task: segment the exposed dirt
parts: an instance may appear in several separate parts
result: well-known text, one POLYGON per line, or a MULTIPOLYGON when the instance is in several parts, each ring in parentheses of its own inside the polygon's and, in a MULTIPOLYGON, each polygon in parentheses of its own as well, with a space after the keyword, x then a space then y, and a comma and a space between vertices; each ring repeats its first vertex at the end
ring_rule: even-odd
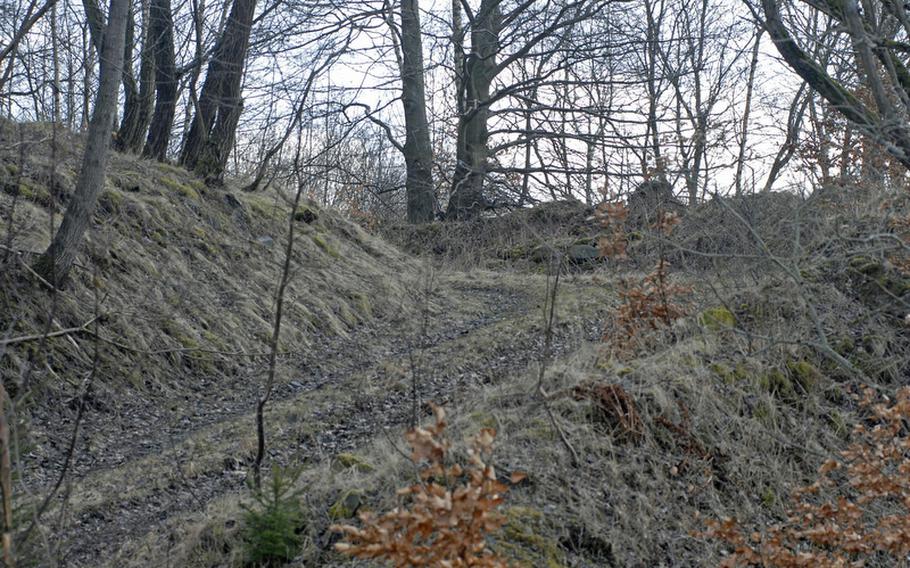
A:
MULTIPOLYGON (((394 321, 378 321, 355 330, 349 338, 325 338, 306 353, 286 359, 282 365, 293 369, 275 391, 269 416, 269 457, 272 463, 310 463, 353 449, 383 429, 407 424, 412 414, 411 378, 416 371, 420 400, 444 403, 524 370, 542 353, 541 319, 537 303, 544 290, 519 290, 513 281, 487 273, 484 279, 455 274, 444 277, 446 309, 428 319, 428 328, 415 330, 394 321)), ((53 550, 71 566, 123 565, 142 534, 169 531, 184 512, 204 510, 206 504, 231 492, 245 492, 254 431, 253 410, 263 373, 253 368, 231 384, 198 388, 189 413, 179 401, 144 401, 136 399, 112 409, 90 410, 82 429, 87 438, 78 445, 66 499, 66 514, 50 540, 53 550)), ((590 313, 588 321, 558 327, 553 351, 557 356, 600 334, 597 314, 590 313)), ((48 481, 55 476, 62 456, 56 451, 32 469, 29 479, 48 481)), ((71 430, 71 423, 49 424, 49 438, 64 441, 71 430)))

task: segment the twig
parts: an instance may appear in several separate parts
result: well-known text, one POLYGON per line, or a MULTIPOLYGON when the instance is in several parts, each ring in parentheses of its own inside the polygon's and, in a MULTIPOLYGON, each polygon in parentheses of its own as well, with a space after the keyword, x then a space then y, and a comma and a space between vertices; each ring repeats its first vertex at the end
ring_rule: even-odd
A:
POLYGON ((54 332, 15 337, 13 338, 0 340, 0 346, 3 346, 31 341, 44 339, 76 333, 86 332, 90 332, 87 328, 100 317, 96 316, 80 326, 63 329, 54 332))
POLYGON ((539 367, 538 377, 537 392, 553 427, 559 436, 562 443, 570 455, 573 467, 578 467, 580 463, 579 455, 572 445, 563 429, 559 425, 549 403, 549 396, 544 387, 543 383, 546 371, 552 356, 552 349, 553 327, 555 319, 555 307, 558 289, 563 262, 563 257, 559 256, 556 266, 556 274, 552 286, 550 286, 550 273, 547 278, 547 291, 545 311, 546 322, 544 355, 539 367))
POLYGON ((285 256, 277 292, 268 364, 268 373, 265 385, 256 405, 257 452, 253 466, 253 484, 256 491, 261 491, 261 468, 265 455, 265 434, 264 415, 265 407, 272 394, 274 387, 276 372, 279 340, 280 336, 285 292, 290 279, 295 236, 296 216, 304 189, 300 169, 300 146, 299 143, 294 162, 294 171, 298 177, 298 183, 292 207, 288 217, 288 239, 285 251, 285 256))
POLYGON ((17 257, 19 260, 21 265, 44 286, 48 289, 57 292, 61 291, 53 285, 40 275, 30 266, 24 260, 21 255, 17 257))
POLYGON ((6 404, 8 397, 5 389, 0 381, 0 490, 2 490, 2 505, 3 521, 2 544, 4 565, 10 568, 15 568, 15 558, 13 554, 12 530, 13 524, 12 493, 12 470, 9 445, 10 441, 8 423, 6 413, 6 404))

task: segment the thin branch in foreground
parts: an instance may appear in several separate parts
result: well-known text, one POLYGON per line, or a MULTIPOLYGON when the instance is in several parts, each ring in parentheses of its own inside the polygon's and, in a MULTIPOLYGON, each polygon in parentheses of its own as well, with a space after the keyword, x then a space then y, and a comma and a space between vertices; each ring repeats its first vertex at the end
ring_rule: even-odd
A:
POLYGON ((264 389, 257 402, 256 408, 257 452, 253 466, 253 484, 256 491, 261 491, 261 468, 265 455, 265 436, 264 411, 274 389, 279 341, 283 312, 284 297, 291 273, 291 267, 295 236, 296 216, 303 193, 303 187, 302 174, 300 170, 300 152, 299 145, 295 161, 295 170, 298 177, 298 185, 295 189, 294 201, 288 219, 288 239, 285 251, 285 256, 276 297, 275 315, 270 346, 268 365, 268 373, 264 389))
POLYGON ((558 423, 550 405, 550 396, 546 391, 543 384, 546 371, 551 361, 552 357, 553 330, 556 312, 555 308, 564 258, 561 254, 555 262, 556 272, 551 285, 551 274, 548 272, 545 311, 546 320, 544 354, 539 366, 537 388, 537 393, 541 401, 553 427, 570 456, 572 467, 578 467, 581 462, 577 452, 569 440, 565 432, 558 423))

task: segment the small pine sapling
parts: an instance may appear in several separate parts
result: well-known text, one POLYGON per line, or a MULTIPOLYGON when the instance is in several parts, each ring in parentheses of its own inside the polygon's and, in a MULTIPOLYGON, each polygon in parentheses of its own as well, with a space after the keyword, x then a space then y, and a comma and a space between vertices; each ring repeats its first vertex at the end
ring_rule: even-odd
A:
POLYGON ((304 541, 300 531, 304 522, 300 501, 302 491, 294 488, 302 470, 298 468, 285 468, 275 467, 272 471, 272 476, 265 489, 253 491, 254 506, 243 506, 245 510, 245 525, 243 533, 246 553, 246 562, 248 566, 280 566, 293 559, 299 551, 304 541))

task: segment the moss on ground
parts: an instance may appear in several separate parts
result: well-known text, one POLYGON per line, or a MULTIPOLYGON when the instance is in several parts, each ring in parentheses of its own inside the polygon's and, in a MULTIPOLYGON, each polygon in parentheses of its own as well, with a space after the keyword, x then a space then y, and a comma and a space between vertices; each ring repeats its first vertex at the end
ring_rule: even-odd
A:
POLYGON ((544 515, 540 510, 531 507, 513 506, 506 509, 505 513, 507 522, 502 531, 503 538, 497 541, 494 548, 504 556, 510 558, 519 566, 530 568, 566 568, 566 562, 565 552, 561 548, 558 541, 546 534, 543 528, 545 522, 544 515))

